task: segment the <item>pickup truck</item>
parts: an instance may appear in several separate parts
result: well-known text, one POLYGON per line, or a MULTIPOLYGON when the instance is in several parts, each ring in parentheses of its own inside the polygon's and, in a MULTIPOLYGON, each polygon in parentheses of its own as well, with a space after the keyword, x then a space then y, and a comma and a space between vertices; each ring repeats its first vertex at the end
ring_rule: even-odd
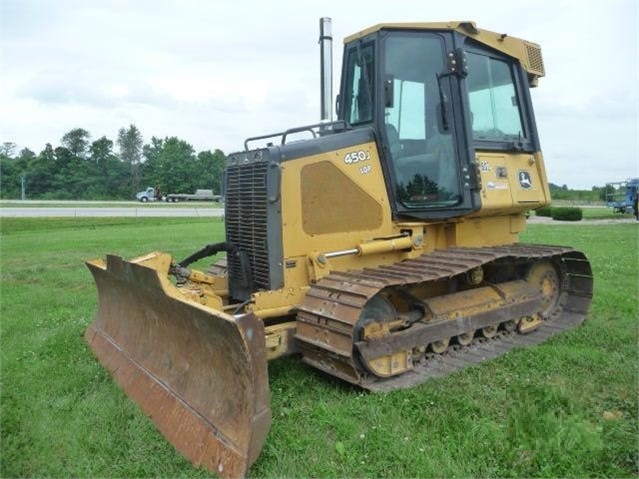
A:
POLYGON ((214 195, 213 190, 209 189, 197 189, 194 194, 179 193, 177 194, 169 194, 165 196, 166 202, 191 201, 220 201, 221 197, 220 195, 214 195))

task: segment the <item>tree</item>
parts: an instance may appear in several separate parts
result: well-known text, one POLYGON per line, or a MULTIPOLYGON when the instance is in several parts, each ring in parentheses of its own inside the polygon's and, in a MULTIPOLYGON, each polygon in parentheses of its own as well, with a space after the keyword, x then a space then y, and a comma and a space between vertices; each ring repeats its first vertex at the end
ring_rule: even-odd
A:
POLYGON ((154 186, 159 187, 162 193, 166 193, 166 185, 162 185, 160 182, 160 171, 162 167, 160 161, 161 156, 164 146, 164 140, 153 136, 150 143, 143 146, 143 155, 145 159, 141 165, 140 176, 144 185, 149 186, 153 185, 154 186))
MULTIPOLYGON (((56 173, 56 159, 54 150, 50 143, 47 143, 39 155, 34 156, 27 161, 23 172, 26 182, 26 189, 28 198, 37 198, 45 196, 43 195, 55 196, 53 189, 53 180, 56 173)), ((25 156, 30 156, 27 152, 25 156)))
POLYGON ((126 186, 127 169, 124 163, 120 161, 113 151, 113 142, 104 136, 93 142, 89 148, 90 154, 89 158, 92 165, 94 165, 97 175, 93 188, 93 197, 109 198, 126 197, 130 196, 126 186))
POLYGON ((54 149, 55 159, 55 172, 52 180, 51 187, 53 195, 52 196, 58 199, 75 199, 79 198, 78 193, 82 193, 78 185, 82 170, 83 159, 76 155, 68 148, 63 145, 54 149))
POLYGON ((17 158, 17 159, 27 161, 29 161, 35 158, 36 156, 35 152, 34 152, 28 148, 23 148, 20 152, 17 158))
POLYGON ((603 200, 604 201, 612 200, 614 197, 615 191, 616 191, 613 185, 608 184, 603 187, 599 189, 599 199, 603 200))
POLYGON ((0 184, 0 197, 4 199, 9 198, 19 198, 19 189, 20 175, 14 160, 3 153, 0 153, 0 177, 2 180, 0 184))
POLYGON ((26 191, 29 198, 56 199, 131 199, 133 194, 144 186, 160 186, 165 193, 191 192, 199 188, 213 189, 217 193, 221 193, 223 173, 227 157, 218 149, 196 153, 192 145, 178 137, 152 138, 149 144, 143 145, 141 135, 135 124, 119 130, 117 141, 120 155, 116 154, 114 141, 104 136, 92 142, 88 131, 82 128, 73 129, 64 135, 61 146, 55 148, 48 142, 38 155, 28 148, 18 151, 15 143, 7 142, 0 144, 0 198, 20 198, 21 177, 25 178, 26 191), (141 179, 145 185, 139 185, 141 179))
POLYGON ((89 149, 90 156, 89 159, 96 164, 102 164, 108 162, 108 160, 115 156, 112 150, 113 148, 113 141, 110 140, 104 136, 97 140, 92 143, 89 149))
POLYGON ((76 128, 66 133, 61 140, 62 145, 68 149, 73 155, 83 158, 86 156, 86 152, 89 144, 90 136, 89 132, 81 128, 76 128))
POLYGON ((45 147, 40 153, 40 158, 45 161, 51 162, 55 161, 55 154, 52 146, 50 143, 46 143, 45 147))
POLYGON ((97 197, 109 197, 113 192, 111 191, 112 187, 110 179, 111 173, 111 166, 113 161, 118 161, 113 151, 113 142, 104 136, 93 142, 89 149, 90 155, 89 159, 94 166, 99 178, 96 182, 94 194, 97 197))
POLYGON ((164 141, 163 148, 159 158, 159 164, 160 168, 158 178, 158 182, 162 187, 165 192, 190 192, 194 190, 198 177, 195 167, 195 161, 194 148, 187 142, 176 137, 167 137, 164 141))
POLYGON ((132 192, 139 190, 139 179, 140 177, 139 166, 142 156, 142 152, 143 138, 138 128, 132 123, 128 129, 122 128, 119 130, 117 142, 119 148, 121 160, 130 166, 132 192))
POLYGON ((15 150, 18 146, 14 143, 12 142, 3 142, 0 146, 0 156, 4 158, 12 158, 15 150))
POLYGON ((49 143, 36 159, 35 157, 29 164, 28 172, 25 176, 26 180, 27 193, 30 198, 37 198, 47 194, 51 195, 53 192, 53 179, 56 172, 56 168, 55 155, 53 149, 49 143))
POLYGON ((216 194, 220 194, 222 190, 222 184, 223 174, 226 163, 226 157, 222 151, 217 148, 214 152, 208 151, 203 151, 199 153, 197 157, 198 163, 198 169, 201 173, 197 176, 202 180, 202 183, 198 183, 197 186, 209 189, 213 189, 216 194))
MULTIPOLYGON (((161 139, 152 136, 151 143, 144 146, 144 152, 146 160, 143 166, 143 177, 147 184, 160 186, 163 192, 169 193, 190 192, 207 181, 201 177, 201 171, 198 167, 198 163, 192 145, 176 137, 169 137, 161 139)), ((211 188, 208 184, 206 187, 211 188)))

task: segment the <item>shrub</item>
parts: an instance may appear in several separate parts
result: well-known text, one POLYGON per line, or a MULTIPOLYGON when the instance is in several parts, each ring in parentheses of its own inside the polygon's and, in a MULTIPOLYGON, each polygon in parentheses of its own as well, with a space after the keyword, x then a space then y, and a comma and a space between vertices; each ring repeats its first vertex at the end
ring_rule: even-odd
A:
POLYGON ((551 213, 552 209, 551 206, 545 206, 535 210, 536 216, 538 216, 551 217, 551 213))
POLYGON ((583 212, 581 208, 573 207, 556 207, 551 209, 551 215, 553 220, 562 221, 578 221, 582 220, 583 212))

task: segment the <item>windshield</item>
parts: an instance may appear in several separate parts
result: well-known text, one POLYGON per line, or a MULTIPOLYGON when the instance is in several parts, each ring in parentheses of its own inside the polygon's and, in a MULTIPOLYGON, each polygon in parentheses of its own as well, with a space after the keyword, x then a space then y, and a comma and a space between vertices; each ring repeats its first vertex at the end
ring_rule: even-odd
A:
MULTIPOLYGON (((437 75, 447 71, 444 56, 444 41, 435 34, 397 34, 387 36, 385 43, 384 77, 392 98, 386 98, 385 125, 396 181, 396 196, 405 207, 418 209, 449 206, 457 204, 461 201, 458 170, 452 131, 442 131, 442 111, 440 103, 440 92, 437 75)), ((440 80, 443 89, 448 83, 448 77, 440 80)), ((450 116, 451 106, 446 107, 450 116)))

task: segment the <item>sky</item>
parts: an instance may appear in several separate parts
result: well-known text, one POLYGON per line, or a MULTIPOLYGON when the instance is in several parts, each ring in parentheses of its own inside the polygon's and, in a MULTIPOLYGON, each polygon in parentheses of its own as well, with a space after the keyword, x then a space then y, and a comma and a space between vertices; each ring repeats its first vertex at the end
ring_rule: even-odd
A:
POLYGON ((119 129, 135 123, 147 143, 153 137, 177 136, 191 143, 197 151, 219 148, 226 153, 241 150, 245 138, 320 121, 318 21, 321 16, 332 17, 334 44, 334 94, 338 92, 343 37, 382 22, 474 20, 478 27, 529 40, 541 45, 547 74, 531 92, 549 180, 576 189, 639 176, 639 0, 565 1, 451 1, 420 0, 264 1, 255 0, 215 1, 58 1, 0 0, 0 142, 11 142, 39 153, 48 141, 56 148, 65 132, 78 127, 88 130, 93 140, 105 136, 115 141, 119 129))

